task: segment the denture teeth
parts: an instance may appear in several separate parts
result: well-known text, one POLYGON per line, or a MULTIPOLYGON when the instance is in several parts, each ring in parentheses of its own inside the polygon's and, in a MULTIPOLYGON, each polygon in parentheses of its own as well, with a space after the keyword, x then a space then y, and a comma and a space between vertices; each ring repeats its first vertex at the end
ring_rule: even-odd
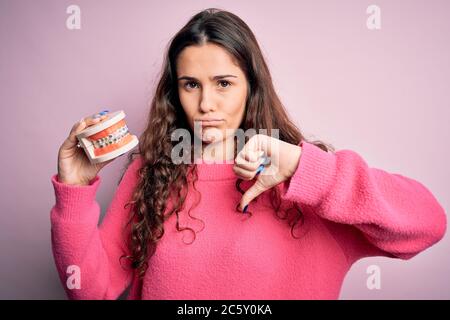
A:
POLYGON ((95 141, 94 142, 94 148, 102 148, 109 145, 120 142, 125 135, 129 134, 128 128, 125 124, 124 126, 116 130, 115 132, 108 134, 108 136, 101 138, 95 141))

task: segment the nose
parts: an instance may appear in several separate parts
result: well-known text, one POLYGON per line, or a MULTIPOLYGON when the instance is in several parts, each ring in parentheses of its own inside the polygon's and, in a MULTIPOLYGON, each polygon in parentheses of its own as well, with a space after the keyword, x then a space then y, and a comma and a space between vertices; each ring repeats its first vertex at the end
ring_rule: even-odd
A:
POLYGON ((215 111, 216 109, 216 105, 214 99, 212 90, 207 89, 203 89, 200 103, 200 109, 203 113, 207 113, 211 111, 215 111))

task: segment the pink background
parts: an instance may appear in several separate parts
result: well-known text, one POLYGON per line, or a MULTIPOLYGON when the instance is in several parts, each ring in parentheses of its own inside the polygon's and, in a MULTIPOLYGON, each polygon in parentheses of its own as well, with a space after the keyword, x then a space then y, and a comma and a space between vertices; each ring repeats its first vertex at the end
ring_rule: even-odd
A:
MULTIPOLYGON (((277 90, 291 116, 308 137, 324 140, 339 149, 351 149, 362 155, 369 165, 416 179, 429 188, 448 213, 449 205, 449 130, 450 110, 449 100, 450 48, 448 38, 450 31, 450 1, 440 1, 349 1, 248 1, 238 0, 216 1, 114 1, 108 0, 46 1, 0 0, 0 96, 3 125, 0 189, 1 193, 0 236, 0 299, 64 299, 65 295, 58 278, 51 253, 49 211, 55 200, 50 178, 56 171, 57 151, 73 124, 82 117, 107 108, 111 110, 125 109, 130 130, 137 134, 142 132, 152 91, 168 40, 198 11, 214 6, 231 11, 241 17, 255 33, 271 70, 277 90), (366 7, 376 3, 381 9, 381 30, 369 30, 366 26, 366 7), (68 30, 66 7, 75 3, 81 7, 81 30, 68 30)), ((442 241, 409 261, 380 258, 365 258, 354 265, 346 278, 341 295, 342 299, 377 299, 450 298, 448 275, 450 271, 449 238, 448 233, 442 241), (366 268, 373 264, 381 267, 381 290, 368 290, 366 268)), ((126 157, 121 157, 101 171, 103 182, 96 196, 104 213, 112 197, 126 157)))

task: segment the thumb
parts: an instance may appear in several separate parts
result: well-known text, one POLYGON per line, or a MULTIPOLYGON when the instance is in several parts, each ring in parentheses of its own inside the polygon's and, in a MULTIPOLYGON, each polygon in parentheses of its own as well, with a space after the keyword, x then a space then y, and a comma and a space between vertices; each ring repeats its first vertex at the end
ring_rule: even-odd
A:
POLYGON ((241 211, 244 213, 247 211, 248 206, 251 201, 257 197, 262 193, 267 190, 258 179, 256 181, 243 195, 241 199, 240 204, 239 206, 241 211))

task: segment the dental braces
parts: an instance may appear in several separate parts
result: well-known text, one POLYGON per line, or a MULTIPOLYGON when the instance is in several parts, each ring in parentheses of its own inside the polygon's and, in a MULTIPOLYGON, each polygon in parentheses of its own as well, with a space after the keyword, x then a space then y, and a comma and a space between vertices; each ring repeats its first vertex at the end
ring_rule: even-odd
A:
POLYGON ((125 125, 114 132, 103 138, 98 139, 93 142, 94 146, 94 148, 102 148, 107 146, 113 144, 120 142, 129 132, 128 127, 125 125))

